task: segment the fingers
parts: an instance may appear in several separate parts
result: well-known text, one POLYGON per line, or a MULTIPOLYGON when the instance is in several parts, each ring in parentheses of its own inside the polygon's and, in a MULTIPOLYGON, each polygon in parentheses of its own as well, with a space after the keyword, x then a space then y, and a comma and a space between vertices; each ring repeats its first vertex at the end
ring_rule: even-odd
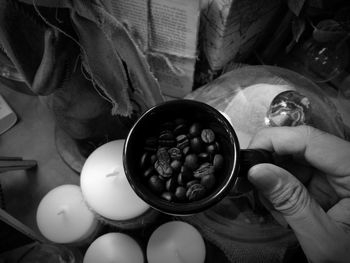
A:
POLYGON ((307 187, 309 193, 322 208, 326 211, 327 211, 336 204, 339 200, 339 198, 335 190, 330 186, 329 182, 324 174, 319 173, 317 176, 313 176, 310 182, 307 187))
MULTIPOLYGON (((253 167, 249 170, 248 177, 250 181, 263 195, 273 206, 276 210, 282 214, 290 226, 294 231, 305 253, 312 262, 321 262, 328 259, 330 263, 334 259, 340 260, 345 256, 349 259, 350 248, 339 247, 339 242, 346 240, 348 238, 344 231, 335 223, 329 215, 324 212, 321 208, 310 196, 306 189, 295 177, 285 170, 272 164, 260 164, 253 167)), ((346 244, 350 244, 348 241, 346 244)))
POLYGON ((270 201, 274 208, 285 216, 292 215, 297 218, 310 203, 310 197, 306 189, 297 179, 284 169, 271 164, 260 164, 251 168, 248 174, 248 178, 253 185, 270 201))
POLYGON ((348 232, 350 236, 350 198, 346 198, 341 200, 328 211, 327 214, 342 228, 347 232, 348 232))
POLYGON ((286 155, 290 154, 296 157, 303 157, 311 165, 320 170, 326 173, 338 176, 348 176, 350 173, 350 142, 341 139, 337 137, 308 126, 298 126, 296 127, 277 127, 264 129, 257 133, 250 143, 249 148, 261 148, 273 151, 280 155, 286 155))

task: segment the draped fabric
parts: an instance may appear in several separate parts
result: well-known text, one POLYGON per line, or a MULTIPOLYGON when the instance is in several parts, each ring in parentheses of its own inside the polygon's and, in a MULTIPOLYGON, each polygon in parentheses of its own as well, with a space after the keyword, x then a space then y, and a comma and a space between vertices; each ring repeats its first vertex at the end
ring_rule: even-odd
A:
POLYGON ((52 111, 59 126, 75 139, 82 139, 100 137, 118 138, 124 137, 133 120, 145 110, 163 100, 158 83, 151 72, 146 59, 126 29, 110 12, 108 1, 97 0, 91 1, 76 0, 70 1, 5 0, 0 2, 0 44, 17 69, 21 73, 28 88, 42 99, 52 111))

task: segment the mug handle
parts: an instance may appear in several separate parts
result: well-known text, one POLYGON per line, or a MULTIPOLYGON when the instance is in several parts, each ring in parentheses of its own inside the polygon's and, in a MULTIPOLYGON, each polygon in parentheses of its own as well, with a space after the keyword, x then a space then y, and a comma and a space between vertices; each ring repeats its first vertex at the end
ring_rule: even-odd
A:
POLYGON ((247 175, 250 168, 257 164, 264 163, 270 163, 274 164, 274 160, 272 152, 262 149, 240 149, 239 167, 240 166, 238 175, 236 178, 233 188, 230 193, 230 195, 235 195, 249 192, 254 188, 247 178, 247 175))

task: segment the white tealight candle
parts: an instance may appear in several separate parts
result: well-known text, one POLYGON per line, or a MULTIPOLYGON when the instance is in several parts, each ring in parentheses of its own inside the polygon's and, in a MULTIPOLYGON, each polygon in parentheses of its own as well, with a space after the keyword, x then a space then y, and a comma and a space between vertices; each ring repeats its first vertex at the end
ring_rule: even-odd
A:
POLYGON ((85 162, 81 174, 81 186, 83 195, 89 207, 103 217, 112 220, 127 220, 139 216, 149 209, 150 207, 135 194, 130 185, 126 177, 123 166, 123 152, 124 140, 116 140, 107 143, 101 146, 91 153, 85 162))
POLYGON ((56 243, 81 243, 88 242, 99 229, 99 225, 94 215, 88 208, 84 202, 80 187, 76 185, 67 184, 56 187, 47 193, 40 202, 37 211, 36 218, 38 227, 41 233, 49 240, 56 243))
POLYGON ((149 263, 203 263, 205 260, 206 253, 204 240, 196 228, 187 223, 179 221, 171 221, 160 226, 152 233, 147 246, 147 258, 149 263))
POLYGON ((108 233, 101 236, 94 241, 88 248, 85 254, 84 258, 83 263, 110 263, 114 262, 133 263, 144 263, 144 258, 143 253, 140 247, 136 241, 128 235, 120 233, 108 233))

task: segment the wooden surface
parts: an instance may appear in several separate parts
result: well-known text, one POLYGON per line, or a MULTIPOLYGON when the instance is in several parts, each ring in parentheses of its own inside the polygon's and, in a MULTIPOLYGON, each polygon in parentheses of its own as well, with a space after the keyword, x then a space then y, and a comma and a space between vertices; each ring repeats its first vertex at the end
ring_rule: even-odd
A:
POLYGON ((57 186, 64 184, 79 184, 79 175, 70 169, 61 159, 56 149, 54 136, 55 124, 49 111, 41 102, 39 97, 22 94, 9 89, 0 83, 0 93, 18 116, 18 121, 16 125, 0 136, 0 156, 19 156, 25 159, 37 160, 38 164, 37 168, 33 170, 23 171, 13 171, 5 172, 0 174, 0 181, 4 192, 5 210, 10 214, 39 234, 35 219, 37 207, 43 196, 49 191, 57 186))

